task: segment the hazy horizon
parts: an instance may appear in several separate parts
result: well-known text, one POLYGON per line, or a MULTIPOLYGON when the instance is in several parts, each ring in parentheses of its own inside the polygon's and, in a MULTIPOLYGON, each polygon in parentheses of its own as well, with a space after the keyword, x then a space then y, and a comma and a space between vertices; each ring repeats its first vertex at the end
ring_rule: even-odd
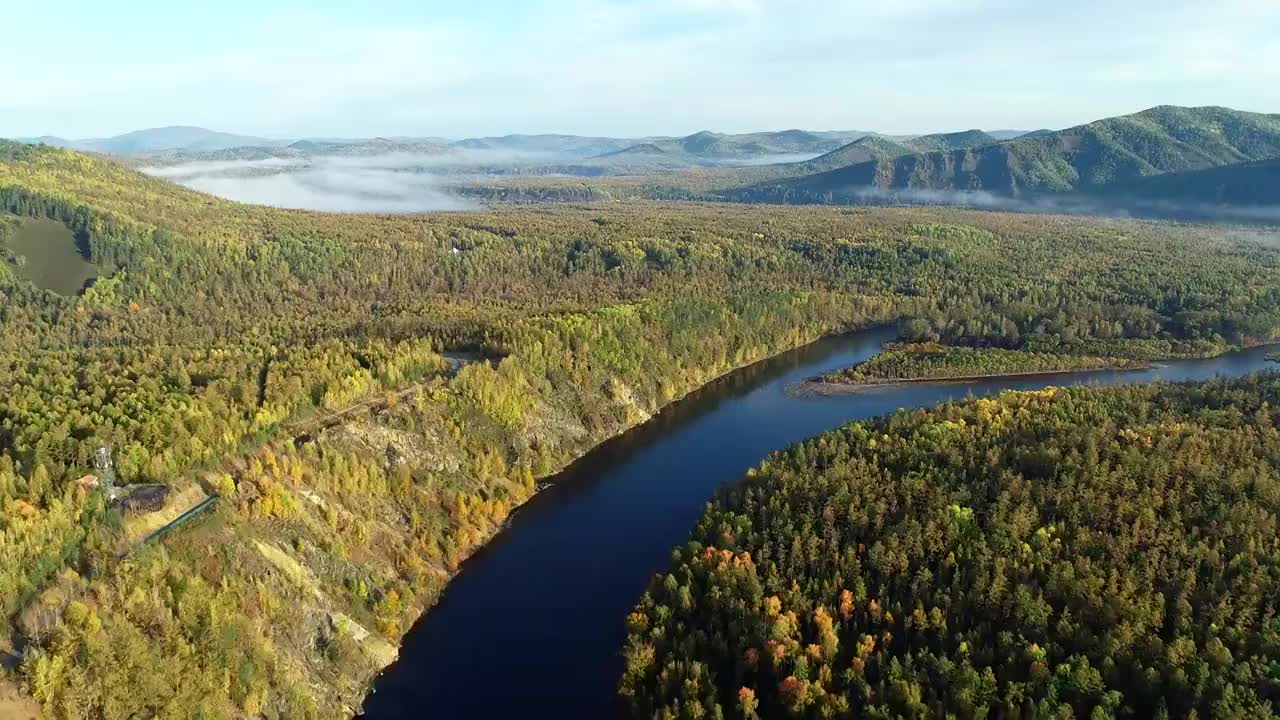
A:
POLYGON ((0 137, 56 136, 71 139, 106 137, 145 128, 186 125, 261 137, 460 137, 554 133, 611 137, 680 136, 706 129, 729 133, 795 128, 918 134, 964 129, 1061 128, 1158 105, 1219 105, 1264 112, 1280 109, 1280 1, 1228 0, 1215 5, 1147 0, 1114 3, 1086 0, 1061 7, 996 0, 831 3, 823 8, 789 0, 545 0, 521 3, 506 0, 442 7, 395 1, 353 6, 333 2, 261 4, 230 0, 211 10, 143 0, 123 10, 77 0, 53 0, 9 9, 8 51, 19 60, 0 105, 0 137))
MULTIPOLYGON (((156 125, 135 127, 119 132, 103 133, 81 136, 70 136, 52 132, 0 135, 8 139, 32 139, 48 137, 71 141, 103 140, 141 132, 179 128, 189 128, 279 142, 296 142, 300 141, 331 142, 382 140, 407 140, 424 141, 437 140, 450 143, 482 138, 520 136, 559 136, 641 140, 651 138, 679 139, 703 132, 732 135, 779 132, 797 130, 818 133, 848 133, 863 132, 892 137, 901 137, 975 130, 994 132, 1011 131, 1031 132, 1044 129, 1061 129, 1044 126, 1018 128, 1006 127, 979 128, 975 127, 944 128, 926 132, 902 132, 873 128, 836 128, 795 126, 759 128, 730 132, 711 127, 698 128, 689 131, 670 134, 662 133, 619 134, 581 133, 565 131, 525 132, 518 130, 496 133, 477 133, 449 136, 422 133, 414 134, 373 134, 365 135, 309 134, 259 134, 235 129, 196 124, 156 125)), ((1138 112, 1148 108, 1140 108, 1131 112, 1138 112)))

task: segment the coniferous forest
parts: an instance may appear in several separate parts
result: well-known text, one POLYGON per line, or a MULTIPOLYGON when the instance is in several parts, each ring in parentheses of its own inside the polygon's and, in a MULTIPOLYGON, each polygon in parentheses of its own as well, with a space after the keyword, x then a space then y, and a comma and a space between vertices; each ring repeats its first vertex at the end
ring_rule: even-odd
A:
POLYGON ((1028 374, 1050 374, 1105 369, 1119 369, 1145 367, 1142 361, 1126 358, 1107 358, 1081 355, 1042 353, 994 348, 949 347, 936 343, 894 344, 864 363, 818 378, 821 382, 833 384, 868 385, 918 381, 963 379, 1028 374))
MULTIPOLYGON (((108 160, 59 149, 0 142, 0 638, 10 682, 55 718, 332 718, 353 710, 414 619, 433 603, 462 562, 535 492, 537 480, 721 374, 835 332, 894 324, 906 340, 975 348, 1138 360, 1208 355, 1280 336, 1280 251, 1252 235, 1193 225, 940 209, 734 206, 640 203, 545 206, 438 215, 335 215, 234 204, 144 176, 108 160), (163 524, 153 515, 124 512, 84 478, 99 447, 110 447, 121 486, 164 485, 175 511, 216 496, 211 509, 153 543, 142 541, 163 524), (77 293, 42 282, 30 228, 43 220, 62 224, 72 241, 36 250, 74 253, 93 270, 77 293)), ((778 457, 712 509, 693 544, 632 616, 625 693, 637 714, 877 713, 1088 712, 1252 712, 1273 702, 1274 625, 1270 612, 1274 453, 1273 379, 1231 385, 1014 396, 851 428, 778 457)))
POLYGON ((658 575, 627 621, 626 672, 619 691, 637 717, 1247 718, 1273 717, 1280 698, 1280 635, 1276 587, 1280 558, 1276 521, 1280 506, 1280 375, 1267 374, 1238 381, 1014 393, 849 425, 778 453, 714 500, 668 571, 658 575))

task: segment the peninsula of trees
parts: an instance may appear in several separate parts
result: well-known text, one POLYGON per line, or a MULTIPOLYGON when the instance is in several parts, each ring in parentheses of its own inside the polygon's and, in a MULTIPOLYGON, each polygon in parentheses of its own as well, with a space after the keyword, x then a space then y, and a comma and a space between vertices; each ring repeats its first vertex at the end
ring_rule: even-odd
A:
POLYGON ((852 424, 776 454, 713 502, 668 571, 657 575, 627 621, 626 670, 619 691, 635 717, 1007 717, 1270 718, 1277 712, 1280 545, 1275 528, 1280 514, 1280 374, 1270 373, 1237 381, 1014 393, 852 424))
POLYGON ((924 381, 977 379, 986 377, 1074 372, 1109 369, 1135 369, 1149 366, 1145 362, 1132 359, 1022 351, 992 348, 949 347, 936 343, 908 343, 889 346, 882 352, 862 363, 821 377, 818 382, 827 384, 866 385, 924 381))

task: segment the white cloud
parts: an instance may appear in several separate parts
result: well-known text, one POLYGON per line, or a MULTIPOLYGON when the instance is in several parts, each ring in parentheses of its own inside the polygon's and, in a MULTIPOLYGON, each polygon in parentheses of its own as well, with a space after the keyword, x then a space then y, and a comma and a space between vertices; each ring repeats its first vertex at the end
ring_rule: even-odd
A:
POLYGON ((1162 103, 1219 104, 1280 111, 1280 0, 1223 0, 1210 4, 1181 0, 1077 0, 1068 4, 994 0, 813 1, 787 0, 534 0, 513 20, 479 2, 467 6, 472 18, 379 20, 376 11, 349 18, 278 17, 210 34, 217 42, 158 53, 149 47, 154 31, 123 40, 109 52, 93 44, 113 35, 65 39, 34 31, 7 38, 11 55, 41 59, 10 73, 0 134, 99 135, 161 124, 194 124, 267 135, 470 135, 522 131, 631 135, 795 127, 925 131, 977 126, 1060 126, 1162 103))
POLYGON ((729 15, 759 15, 765 11, 765 0, 667 0, 667 6, 674 11, 700 14, 729 15))

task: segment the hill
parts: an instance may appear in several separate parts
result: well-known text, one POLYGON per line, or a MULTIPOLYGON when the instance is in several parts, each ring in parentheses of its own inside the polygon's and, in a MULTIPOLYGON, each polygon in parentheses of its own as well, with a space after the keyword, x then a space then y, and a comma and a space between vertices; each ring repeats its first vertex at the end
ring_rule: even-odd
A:
POLYGON ((210 151, 237 147, 277 145, 284 142, 263 138, 213 131, 202 128, 177 126, 136 131, 104 140, 91 142, 88 146, 79 148, 99 152, 119 154, 134 154, 178 149, 197 151, 210 151))
POLYGON ((996 130, 987 131, 987 134, 999 141, 1010 140, 1030 134, 1032 131, 1006 129, 996 130))
POLYGON ((221 177, 257 177, 265 175, 294 173, 318 166, 349 163, 354 167, 364 164, 387 170, 423 171, 453 164, 472 167, 479 161, 470 152, 452 145, 427 141, 379 139, 354 142, 302 140, 287 145, 265 146, 243 146, 209 151, 197 150, 177 150, 121 156, 119 162, 151 172, 158 168, 188 168, 193 176, 213 172, 221 177))
POLYGON ((636 139, 582 136, 560 134, 514 134, 498 137, 470 138, 458 141, 456 145, 465 149, 499 151, 512 153, 558 155, 578 159, 593 157, 619 151, 647 141, 647 139, 636 139))
POLYGON ((893 137, 875 134, 866 135, 818 157, 798 162, 763 166, 742 174, 747 181, 762 182, 779 179, 796 178, 828 172, 869 162, 885 161, 912 154, 937 150, 951 150, 978 147, 996 142, 993 137, 978 129, 953 133, 893 137))
POLYGON ((75 142, 58 136, 45 135, 37 137, 14 138, 15 142, 26 144, 41 144, 63 148, 71 148, 75 142))
POLYGON ((424 157, 462 156, 464 153, 456 146, 451 144, 407 139, 376 138, 357 142, 325 142, 304 140, 289 144, 289 148, 309 155, 335 157, 364 157, 384 155, 399 155, 424 157))
POLYGON ((997 142, 996 138, 983 131, 974 129, 965 131, 918 136, 906 140, 902 143, 917 153, 940 152, 978 148, 983 147, 997 142))
MULTIPOLYGON (((618 138, 561 134, 519 134, 469 138, 456 141, 427 137, 328 138, 316 137, 291 140, 277 140, 210 131, 201 128, 175 127, 139 131, 107 139, 71 140, 50 136, 23 139, 19 142, 116 155, 137 166, 253 160, 340 157, 368 157, 384 154, 420 156, 441 165, 441 171, 456 174, 597 176, 659 174, 701 168, 756 166, 793 162, 836 150, 852 141, 870 135, 860 131, 809 131, 797 129, 734 135, 704 131, 680 138, 664 137, 618 138)), ((789 167, 743 175, 738 184, 808 173, 814 169, 789 167)), ((896 146, 883 156, 926 149, 916 144, 903 149, 896 146)), ((841 159, 844 164, 871 155, 841 159)), ((836 166, 834 156, 823 169, 836 166)), ((882 135, 885 144, 892 144, 894 139, 882 135)))
MULTIPOLYGON (((760 165, 814 155, 833 149, 865 133, 853 132, 791 130, 731 135, 703 131, 686 137, 617 138, 550 134, 481 137, 452 141, 435 138, 396 137, 275 140, 210 132, 198 128, 165 128, 101 140, 67 141, 52 136, 22 141, 117 155, 137 167, 248 160, 371 157, 390 154, 421 158, 448 174, 545 175, 584 176, 653 174, 705 167, 760 165)), ((761 179, 777 177, 778 173, 762 173, 761 179)))
POLYGON ((1184 203, 1194 202, 1215 205, 1260 206, 1280 206, 1280 159, 1270 159, 1186 172, 1170 173, 1118 184, 1113 191, 1118 195, 1144 199, 1184 203))
POLYGON ((916 151, 907 141, 896 141, 880 135, 868 135, 811 160, 790 165, 788 171, 796 175, 807 175, 871 161, 890 159, 916 151))
POLYGON ((605 161, 620 157, 633 158, 637 156, 659 156, 668 161, 681 157, 691 165, 740 161, 756 161, 779 157, 823 154, 837 149, 849 141, 867 135, 856 131, 844 133, 830 132, 818 133, 794 129, 784 131, 741 134, 727 134, 703 131, 679 138, 659 138, 596 157, 596 160, 605 161))
POLYGON ((799 178, 750 187, 730 193, 734 198, 818 202, 853 199, 870 191, 982 191, 1013 196, 1061 193, 1098 193, 1139 179, 1169 173, 1196 171, 1226 165, 1280 157, 1280 116, 1242 112, 1218 107, 1188 108, 1162 106, 1132 115, 1102 120, 1061 131, 1031 134, 1013 140, 874 159, 799 178))
POLYGON ((592 159, 601 160, 612 158, 630 156, 659 155, 667 155, 671 151, 668 146, 661 145, 655 142, 647 142, 631 146, 612 152, 601 155, 592 159))
POLYGON ((290 146, 241 146, 211 151, 174 150, 121 156, 117 158, 120 163, 136 167, 160 167, 190 163, 223 163, 256 162, 271 160, 303 161, 312 155, 310 151, 290 146))
POLYGON ((879 135, 867 135, 824 155, 805 162, 795 164, 791 167, 807 174, 827 171, 871 161, 886 160, 916 153, 974 148, 997 142, 995 138, 979 129, 959 132, 895 138, 879 135))
POLYGON ((238 147, 283 145, 284 141, 219 132, 197 127, 183 126, 173 126, 135 131, 104 139, 67 140, 54 137, 33 138, 26 141, 91 152, 127 155, 181 150, 197 152, 221 150, 238 147))

